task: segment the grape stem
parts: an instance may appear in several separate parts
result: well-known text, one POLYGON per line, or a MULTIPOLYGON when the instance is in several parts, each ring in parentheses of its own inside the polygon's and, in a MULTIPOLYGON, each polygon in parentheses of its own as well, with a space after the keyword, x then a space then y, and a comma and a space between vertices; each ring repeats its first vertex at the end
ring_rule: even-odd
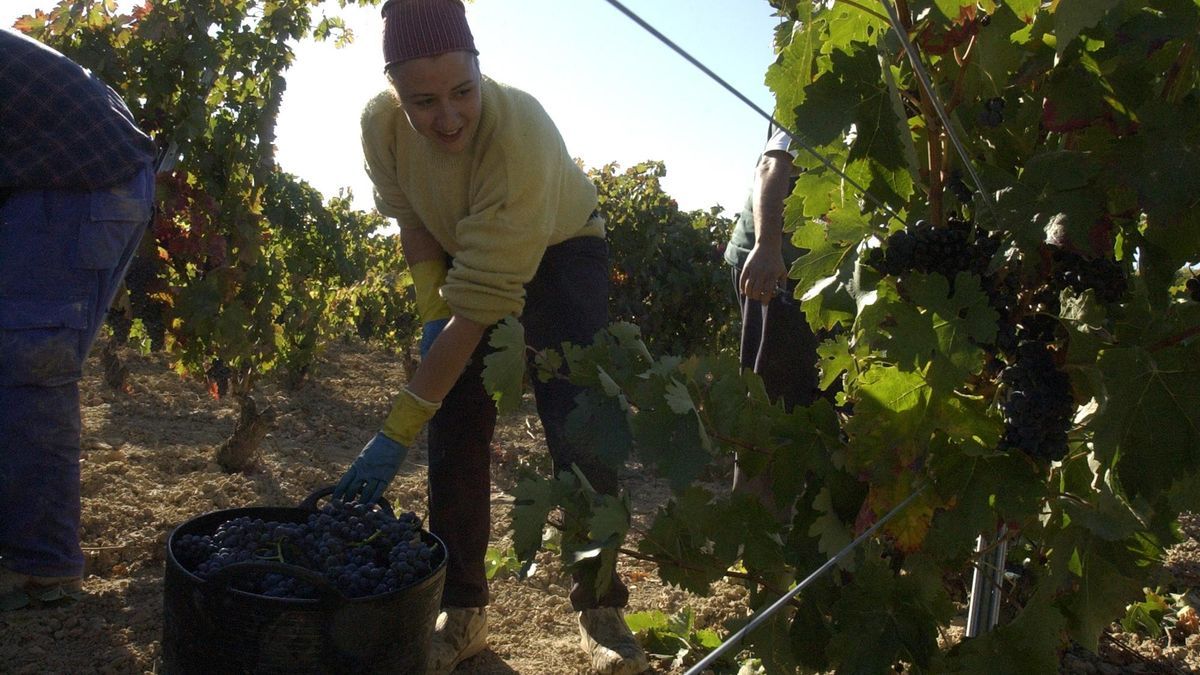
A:
POLYGON ((1149 351, 1154 352, 1160 351, 1167 348, 1175 346, 1182 342, 1200 334, 1200 326, 1193 326, 1176 335, 1164 339, 1149 347, 1149 351))

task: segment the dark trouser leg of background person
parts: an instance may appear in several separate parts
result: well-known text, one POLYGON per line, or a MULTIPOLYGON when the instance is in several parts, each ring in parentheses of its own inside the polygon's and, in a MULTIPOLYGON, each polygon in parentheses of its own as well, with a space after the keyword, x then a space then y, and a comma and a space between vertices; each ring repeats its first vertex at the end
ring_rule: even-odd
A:
POLYGON ((150 217, 153 197, 153 174, 148 167, 123 186, 94 192, 46 191, 16 191, 0 210, 0 570, 5 576, 4 604, 17 608, 81 577, 84 565, 79 539, 80 505, 80 417, 78 384, 83 363, 150 217))
MULTIPOLYGON (((547 249, 536 276, 527 286, 526 312, 522 318, 528 345, 537 350, 560 347, 563 342, 585 345, 591 344, 596 333, 606 327, 608 320, 609 267, 607 241, 594 237, 582 237, 563 242, 547 249)), ((581 389, 564 380, 545 382, 532 378, 539 416, 542 422, 556 475, 577 464, 594 488, 601 494, 617 495, 618 483, 616 470, 595 459, 588 448, 581 448, 567 439, 566 420, 581 389)), ((615 574, 607 594, 600 598, 594 596, 596 568, 583 568, 575 572, 571 594, 572 605, 577 611, 597 607, 624 607, 628 600, 628 590, 615 574)))
MULTIPOLYGON (((820 393, 816 350, 818 342, 794 296, 795 282, 789 280, 786 293, 777 293, 767 305, 744 296, 737 288, 741 269, 734 266, 732 276, 742 316, 740 359, 742 367, 761 375, 767 393, 772 401, 781 401, 788 410, 797 405, 806 406, 812 404, 820 393)), ((789 509, 782 509, 773 503, 769 477, 766 473, 748 478, 735 462, 733 491, 745 491, 758 496, 781 518, 786 518, 789 509)))
MULTIPOLYGON (((565 341, 583 345, 591 344, 596 333, 607 325, 609 271, 607 242, 597 238, 584 237, 566 241, 547 249, 535 278, 527 287, 526 311, 522 318, 528 344, 535 349, 557 348, 565 341)), ((612 569, 609 589, 598 599, 595 592, 597 574, 604 572, 598 562, 575 570, 570 598, 580 627, 581 644, 590 661, 592 672, 610 675, 625 675, 642 672, 648 668, 648 659, 625 622, 623 611, 628 602, 628 589, 612 569)), ((542 382, 534 377, 534 390, 556 475, 576 464, 599 494, 617 495, 618 489, 617 470, 595 459, 589 449, 571 442, 566 431, 566 420, 581 389, 563 381, 542 382)))

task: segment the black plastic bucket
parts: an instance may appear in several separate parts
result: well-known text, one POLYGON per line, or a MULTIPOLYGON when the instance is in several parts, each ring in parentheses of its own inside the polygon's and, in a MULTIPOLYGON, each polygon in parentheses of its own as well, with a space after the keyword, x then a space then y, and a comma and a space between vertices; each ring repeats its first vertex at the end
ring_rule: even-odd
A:
MULTIPOLYGON (((426 579, 387 594, 356 598, 344 597, 318 573, 301 567, 272 562, 241 563, 228 566, 207 582, 186 570, 174 555, 175 544, 186 534, 211 534, 222 522, 243 516, 278 522, 303 523, 314 510, 317 499, 329 493, 328 489, 310 495, 299 507, 251 507, 210 512, 179 525, 168 538, 164 584, 163 671, 166 675, 229 673, 425 673, 431 639, 439 609, 446 568, 446 553, 426 579), (266 573, 291 574, 317 588, 319 599, 273 598, 230 587, 238 578, 266 573)), ((424 529, 420 536, 445 552, 444 543, 424 529)))

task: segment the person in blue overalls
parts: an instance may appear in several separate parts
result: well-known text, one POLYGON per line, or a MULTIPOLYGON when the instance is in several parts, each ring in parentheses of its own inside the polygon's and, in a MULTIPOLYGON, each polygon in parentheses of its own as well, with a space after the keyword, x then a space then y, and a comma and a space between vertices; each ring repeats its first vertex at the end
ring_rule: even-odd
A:
POLYGON ((84 563, 79 539, 81 418, 78 384, 83 363, 153 211, 155 143, 137 127, 121 97, 91 73, 63 55, 19 33, 0 28, 0 611, 67 601, 79 597, 84 563))

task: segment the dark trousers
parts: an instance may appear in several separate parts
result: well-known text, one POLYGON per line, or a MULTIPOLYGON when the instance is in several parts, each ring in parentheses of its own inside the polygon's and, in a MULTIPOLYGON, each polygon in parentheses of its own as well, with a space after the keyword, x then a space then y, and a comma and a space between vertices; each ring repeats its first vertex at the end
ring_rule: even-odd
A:
MULTIPOLYGON (((484 563, 490 536, 491 477, 490 472, 490 448, 497 412, 482 383, 483 358, 488 352, 488 333, 429 425, 429 529, 445 542, 450 553, 442 601, 444 606, 471 607, 487 605, 489 597, 484 563)), ((528 345, 534 349, 557 348, 564 342, 590 345, 596 333, 608 324, 608 243, 597 237, 579 237, 547 248, 534 278, 526 286, 526 303, 521 319, 528 345)), ((566 438, 566 419, 581 389, 561 379, 544 382, 532 377, 534 395, 556 475, 576 463, 599 493, 615 495, 618 488, 616 471, 594 460, 587 448, 578 447, 566 438)), ((576 610, 599 606, 625 606, 629 591, 617 578, 604 598, 594 598, 594 570, 583 569, 576 572, 570 599, 576 610)))
POLYGON ((80 419, 78 383, 83 364, 148 221, 153 203, 153 173, 148 166, 124 185, 100 191, 15 190, 0 210, 0 565, 21 573, 39 576, 78 576, 84 571, 79 539, 80 509, 80 419))
MULTIPOLYGON (((786 293, 776 294, 767 305, 744 296, 737 287, 741 269, 734 267, 731 273, 742 317, 740 361, 743 368, 751 370, 762 378, 766 392, 772 401, 782 402, 786 409, 812 404, 820 394, 818 370, 817 339, 810 327, 797 299, 793 297, 796 281, 788 280, 786 293)), ((772 496, 769 476, 759 475, 749 479, 735 462, 733 490, 751 492, 766 500, 772 496)))

